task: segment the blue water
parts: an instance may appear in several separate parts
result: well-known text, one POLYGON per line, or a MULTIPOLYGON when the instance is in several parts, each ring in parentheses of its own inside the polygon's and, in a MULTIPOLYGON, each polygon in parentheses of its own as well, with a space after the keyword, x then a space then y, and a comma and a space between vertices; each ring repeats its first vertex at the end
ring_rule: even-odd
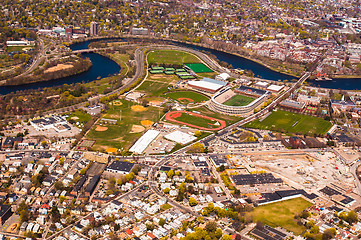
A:
MULTIPOLYGON (((3 95, 13 92, 31 89, 43 89, 41 88, 60 86, 66 84, 72 84, 82 82, 90 82, 95 80, 100 77, 102 78, 117 74, 119 73, 120 69, 119 65, 110 59, 95 53, 84 53, 83 56, 90 59, 93 65, 89 70, 80 74, 58 79, 43 82, 39 82, 21 85, 15 86, 0 86, 0 94, 3 95)), ((83 42, 83 43, 75 45, 71 47, 74 50, 86 49, 89 43, 90 42, 83 42)))
POLYGON ((306 81, 312 85, 312 86, 326 88, 331 89, 350 90, 360 90, 361 88, 361 78, 337 78, 339 79, 334 79, 331 81, 322 81, 308 80, 306 81))
MULTIPOLYGON (((32 89, 39 89, 49 87, 60 86, 64 84, 71 84, 81 82, 90 82, 95 80, 100 77, 102 78, 116 74, 120 71, 120 67, 113 61, 98 54, 92 53, 86 53, 82 56, 87 57, 91 60, 93 65, 90 70, 77 75, 50 81, 34 83, 16 86, 0 86, 0 95, 23 90, 32 89)), ((246 70, 251 70, 255 75, 265 79, 276 81, 290 80, 296 77, 274 71, 258 63, 242 57, 216 50, 206 48, 189 44, 178 43, 171 41, 167 42, 201 51, 207 51, 214 55, 220 60, 232 65, 234 68, 238 68, 246 70)), ((357 90, 361 90, 361 79, 354 78, 352 79, 339 79, 330 81, 318 82, 309 80, 308 82, 313 86, 317 86, 327 88, 349 90, 353 89, 357 90)), ((86 42, 77 43, 70 46, 71 50, 76 50, 87 49, 89 44, 92 41, 84 41, 86 42)), ((127 41, 123 38, 119 38, 116 40, 113 38, 105 41, 127 41)), ((98 42, 103 40, 94 40, 98 42)))

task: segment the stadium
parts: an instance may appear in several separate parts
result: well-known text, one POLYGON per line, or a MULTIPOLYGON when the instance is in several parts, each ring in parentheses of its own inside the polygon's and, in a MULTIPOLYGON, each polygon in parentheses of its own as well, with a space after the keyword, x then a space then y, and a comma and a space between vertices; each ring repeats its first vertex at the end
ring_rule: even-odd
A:
POLYGON ((238 89, 233 90, 229 87, 222 90, 215 94, 211 99, 208 106, 213 110, 225 114, 232 115, 236 115, 247 116, 252 114, 254 110, 259 107, 267 100, 270 95, 270 92, 263 90, 258 89, 244 86, 240 86, 238 89))

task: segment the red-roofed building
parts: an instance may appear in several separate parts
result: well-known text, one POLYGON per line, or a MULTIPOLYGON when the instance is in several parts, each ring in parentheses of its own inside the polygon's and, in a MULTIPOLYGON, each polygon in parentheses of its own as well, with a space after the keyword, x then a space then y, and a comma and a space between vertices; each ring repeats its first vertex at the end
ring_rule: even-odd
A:
POLYGON ((126 231, 126 232, 130 237, 133 233, 133 230, 132 230, 128 228, 126 231))
POLYGON ((146 234, 152 239, 157 239, 157 238, 153 233, 149 232, 146 234))

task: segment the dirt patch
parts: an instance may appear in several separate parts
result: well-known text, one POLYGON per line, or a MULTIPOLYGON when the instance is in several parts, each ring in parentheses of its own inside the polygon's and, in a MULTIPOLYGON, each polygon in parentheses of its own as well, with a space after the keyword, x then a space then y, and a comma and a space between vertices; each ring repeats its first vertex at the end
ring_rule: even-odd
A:
POLYGON ((110 148, 106 149, 106 152, 110 153, 114 153, 117 152, 118 149, 116 148, 110 148))
POLYGON ((189 102, 194 102, 194 100, 190 98, 179 98, 176 100, 181 101, 185 100, 189 102))
POLYGON ((160 106, 162 102, 161 101, 153 100, 154 101, 150 101, 149 104, 155 106, 160 106))
POLYGON ((130 133, 139 133, 144 131, 145 129, 145 127, 140 125, 133 125, 131 129, 130 133))
POLYGON ((51 67, 45 70, 44 73, 56 72, 57 71, 69 69, 73 67, 73 65, 71 64, 59 64, 53 67, 51 67))
POLYGON ((78 120, 80 118, 75 116, 70 118, 73 120, 78 120))
POLYGON ((142 120, 141 123, 144 127, 150 127, 155 123, 153 121, 147 120, 142 120))
POLYGON ((108 127, 104 127, 104 126, 97 125, 95 131, 102 132, 108 130, 108 127))
POLYGON ((148 110, 146 108, 140 105, 135 105, 131 107, 131 110, 136 112, 140 112, 148 110))

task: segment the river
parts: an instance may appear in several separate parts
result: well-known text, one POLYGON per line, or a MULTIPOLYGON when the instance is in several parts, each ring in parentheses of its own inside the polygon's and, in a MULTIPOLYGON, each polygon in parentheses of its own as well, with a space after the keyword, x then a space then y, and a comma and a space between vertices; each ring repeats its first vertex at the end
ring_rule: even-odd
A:
MULTIPOLYGON (((84 53, 83 56, 90 59, 92 63, 92 67, 87 71, 80 73, 80 74, 54 80, 46 81, 14 86, 0 86, 0 95, 4 95, 13 92, 31 89, 39 89, 49 87, 60 86, 64 84, 72 84, 82 82, 90 82, 95 80, 100 77, 101 78, 107 77, 113 75, 118 74, 120 70, 120 66, 112 60, 108 58, 95 53, 84 53)), ((72 50, 87 49, 89 42, 84 42, 80 44, 74 44, 71 48, 72 50)))
MULTIPOLYGON (((102 78, 116 74, 120 71, 120 67, 112 60, 95 53, 84 53, 82 56, 87 57, 91 60, 93 65, 91 69, 78 75, 71 76, 55 80, 34 83, 16 86, 0 86, 0 95, 27 89, 42 89, 40 88, 59 86, 65 84, 71 84, 81 82, 88 82, 93 81, 100 77, 102 78)), ((235 68, 251 70, 255 75, 261 78, 276 81, 290 80, 295 78, 295 77, 272 70, 263 65, 245 58, 232 54, 216 50, 189 44, 180 43, 169 41, 177 45, 190 48, 201 51, 207 51, 214 55, 220 60, 232 65, 235 68)), ((337 79, 330 81, 318 82, 309 80, 308 82, 313 86, 317 86, 327 88, 349 90, 353 89, 357 90, 361 90, 361 79, 353 78, 348 79, 337 79)), ((87 49, 89 44, 92 41, 83 41, 85 42, 75 43, 69 47, 73 50, 87 49)), ((117 40, 120 41, 127 41, 123 37, 117 40)))

